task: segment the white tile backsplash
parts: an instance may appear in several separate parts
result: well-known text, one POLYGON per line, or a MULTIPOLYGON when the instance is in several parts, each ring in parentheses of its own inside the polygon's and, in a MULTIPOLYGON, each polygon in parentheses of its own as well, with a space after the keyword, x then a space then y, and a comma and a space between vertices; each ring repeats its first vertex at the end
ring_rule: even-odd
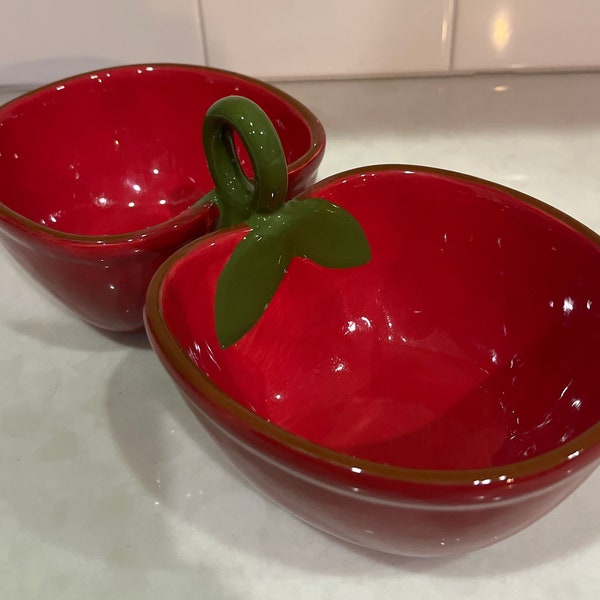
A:
POLYGON ((522 69, 572 69, 600 66, 600 1, 591 0, 458 0, 455 28, 453 61, 452 68, 459 71, 480 71, 522 69))
POLYGON ((369 0, 113 0, 54 0, 48 3, 37 0, 1 0, 0 5, 0 86, 30 86, 98 67, 135 62, 191 62, 235 70, 269 80, 370 77, 516 70, 577 69, 600 68, 600 0, 369 0))
POLYGON ((0 85, 29 85, 43 83, 80 72, 105 66, 127 63, 158 61, 204 63, 202 31, 200 24, 198 0, 53 0, 49 2, 34 0, 1 0, 0 5, 0 85))
POLYGON ((250 2, 235 0, 202 0, 208 61, 211 65, 243 72, 266 79, 352 77, 409 73, 445 72, 449 67, 453 0, 369 0, 288 0, 254 0, 250 2))

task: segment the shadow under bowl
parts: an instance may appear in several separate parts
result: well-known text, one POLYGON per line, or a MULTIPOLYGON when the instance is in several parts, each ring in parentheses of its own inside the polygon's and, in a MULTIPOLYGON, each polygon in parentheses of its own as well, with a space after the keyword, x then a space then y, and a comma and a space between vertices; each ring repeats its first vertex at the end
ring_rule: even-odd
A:
MULTIPOLYGON (((147 284, 158 265, 177 248, 215 228, 217 209, 196 203, 214 187, 207 165, 202 145, 202 123, 207 109, 217 100, 229 95, 243 95, 257 103, 269 115, 280 137, 288 165, 290 198, 314 181, 325 148, 325 133, 319 121, 307 108, 283 92, 259 81, 227 71, 187 65, 159 64, 116 67, 80 75, 39 88, 0 107, 0 238, 17 261, 64 303, 93 325, 116 331, 127 331, 142 328, 142 311, 147 284)), ((238 148, 246 174, 251 175, 251 166, 244 148, 238 148)))
POLYGON ((222 350, 214 333, 214 298, 218 274, 247 229, 241 226, 213 234, 182 249, 159 269, 148 290, 145 328, 158 355, 195 414, 235 464, 264 493, 312 525, 341 538, 374 549, 403 555, 431 556, 465 552, 494 543, 533 523, 571 493, 598 466, 600 451, 600 237, 576 221, 545 204, 503 186, 464 175, 423 167, 388 165, 350 171, 322 181, 305 192, 306 197, 320 197, 346 208, 361 224, 371 245, 372 261, 358 268, 330 270, 296 257, 258 324, 235 345, 222 350))

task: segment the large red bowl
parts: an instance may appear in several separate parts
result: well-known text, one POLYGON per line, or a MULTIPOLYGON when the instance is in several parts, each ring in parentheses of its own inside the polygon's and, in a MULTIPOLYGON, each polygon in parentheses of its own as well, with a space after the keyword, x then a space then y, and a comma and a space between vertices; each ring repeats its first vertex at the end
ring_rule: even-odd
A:
POLYGON ((116 67, 73 77, 42 88, 0 107, 0 238, 11 253, 29 272, 69 307, 95 326, 118 331, 136 330, 142 326, 142 311, 147 284, 158 265, 179 246, 213 229, 217 210, 195 203, 214 187, 206 163, 202 143, 202 124, 205 112, 216 100, 229 95, 242 95, 255 101, 270 117, 280 137, 288 164, 290 197, 314 181, 325 148, 325 133, 319 121, 308 109, 282 91, 254 79, 221 70, 184 65, 162 64, 116 67))
POLYGON ((192 409, 224 451, 258 488, 307 522, 341 538, 379 550, 406 555, 429 556, 473 550, 509 536, 542 516, 568 495, 593 471, 600 459, 600 236, 557 210, 511 189, 463 175, 420 167, 383 166, 342 173, 307 190, 304 195, 327 199, 347 209, 362 225, 371 245, 372 259, 366 266, 331 271, 303 259, 294 259, 280 287, 256 327, 236 344, 224 350, 218 344, 213 320, 215 288, 219 272, 247 229, 238 227, 212 234, 182 249, 158 270, 147 295, 146 328, 155 350, 192 409))

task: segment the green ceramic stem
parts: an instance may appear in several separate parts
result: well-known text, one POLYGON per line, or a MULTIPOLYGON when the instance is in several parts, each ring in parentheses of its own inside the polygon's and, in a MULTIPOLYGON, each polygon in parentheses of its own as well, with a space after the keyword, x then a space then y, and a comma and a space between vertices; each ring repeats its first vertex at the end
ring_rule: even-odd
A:
POLYGON ((218 101, 210 107, 206 114, 203 127, 203 142, 209 168, 216 188, 202 200, 216 203, 220 212, 220 228, 246 223, 251 229, 236 247, 219 276, 215 299, 215 328, 221 347, 230 346, 248 332, 259 319, 275 293, 294 256, 310 259, 326 267, 341 268, 362 265, 370 259, 369 245, 359 224, 348 212, 322 199, 293 200, 286 203, 287 187, 287 166, 282 146, 273 124, 257 104, 241 96, 229 96, 218 101), (252 181, 245 175, 235 148, 235 133, 239 136, 249 156, 254 174, 252 181))
POLYGON ((210 172, 214 182, 217 201, 220 212, 220 227, 226 227, 246 221, 253 214, 267 214, 275 211, 283 205, 287 194, 287 167, 282 146, 274 126, 259 106, 247 98, 236 96, 229 96, 218 101, 210 107, 205 116, 203 127, 203 142, 210 172), (238 135, 248 152, 254 173, 253 181, 249 180, 244 173, 235 149, 234 132, 238 135))

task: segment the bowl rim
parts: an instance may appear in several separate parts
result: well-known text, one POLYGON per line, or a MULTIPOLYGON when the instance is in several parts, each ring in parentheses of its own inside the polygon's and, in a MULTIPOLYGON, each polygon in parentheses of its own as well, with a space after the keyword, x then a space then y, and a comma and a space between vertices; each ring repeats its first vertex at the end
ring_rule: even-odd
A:
MULTIPOLYGON (((245 228, 243 224, 211 233, 184 246, 163 263, 154 276, 148 288, 144 313, 145 326, 152 342, 176 372, 201 395, 260 435, 292 450, 340 468, 367 476, 400 482, 449 486, 498 485, 509 485, 515 482, 533 478, 572 462, 577 458, 587 464, 583 457, 586 451, 600 443, 600 420, 573 439, 549 451, 528 459, 492 467, 456 470, 422 469, 396 466, 354 457, 308 440, 286 430, 244 407, 226 394, 198 369, 172 334, 166 323, 162 309, 162 288, 171 269, 180 259, 204 246, 213 244, 218 236, 245 228)), ((511 196, 555 218, 589 240, 600 250, 600 235, 572 217, 556 208, 512 188, 474 176, 440 168, 403 164, 381 164, 351 169, 331 176, 314 184, 304 192, 317 197, 320 190, 345 178, 370 173, 385 171, 422 173, 482 185, 511 196)), ((193 404, 203 413, 202 407, 193 399, 193 404)))
MULTIPOLYGON (((303 155, 288 165, 288 176, 322 160, 326 143, 326 134, 322 123, 312 111, 297 99, 273 85, 250 76, 225 69, 187 63, 165 62, 148 62, 109 66, 75 74, 46 84, 26 92, 0 105, 0 123, 2 120, 4 111, 39 95, 52 92, 58 86, 110 72, 123 72, 142 69, 147 70, 182 71, 210 73, 242 81, 247 84, 259 87, 276 97, 297 112, 305 123, 310 133, 310 147, 303 155)), ((0 200, 0 222, 5 221, 14 223, 21 229, 61 241, 69 241, 83 245, 111 245, 135 242, 150 237, 155 238, 182 222, 201 214, 205 211, 205 203, 198 201, 167 220, 148 227, 111 235, 85 235, 66 232, 48 227, 24 216, 6 205, 0 200)))

